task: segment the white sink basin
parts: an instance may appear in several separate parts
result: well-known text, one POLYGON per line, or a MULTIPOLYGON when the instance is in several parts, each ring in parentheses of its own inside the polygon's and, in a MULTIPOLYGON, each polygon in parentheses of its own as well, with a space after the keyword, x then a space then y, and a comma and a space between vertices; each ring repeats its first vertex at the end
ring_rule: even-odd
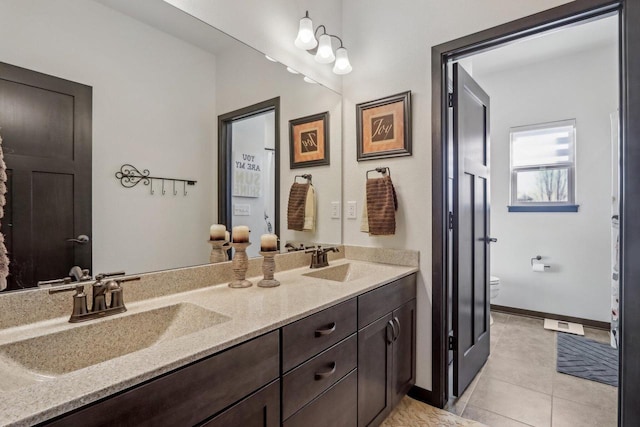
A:
POLYGON ((91 322, 57 332, 7 344, 0 346, 0 357, 11 366, 25 369, 40 378, 40 380, 61 375, 150 347, 157 343, 181 337, 230 320, 227 316, 211 311, 190 303, 181 303, 156 309, 110 318, 93 323, 91 322))

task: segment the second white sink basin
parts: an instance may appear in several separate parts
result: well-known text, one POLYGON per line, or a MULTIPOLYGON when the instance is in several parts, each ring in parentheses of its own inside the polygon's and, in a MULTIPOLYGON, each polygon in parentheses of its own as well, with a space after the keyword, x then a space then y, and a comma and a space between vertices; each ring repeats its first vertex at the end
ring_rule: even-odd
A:
POLYGON ((350 263, 339 265, 326 267, 309 273, 303 274, 304 276, 339 282, 346 282, 356 280, 375 274, 367 265, 354 264, 350 263))

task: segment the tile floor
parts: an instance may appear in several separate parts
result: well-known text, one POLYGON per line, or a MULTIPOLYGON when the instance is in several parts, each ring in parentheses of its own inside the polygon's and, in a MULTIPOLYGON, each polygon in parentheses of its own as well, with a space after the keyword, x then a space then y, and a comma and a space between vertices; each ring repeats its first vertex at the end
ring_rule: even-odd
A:
MULTIPOLYGON (((462 396, 454 401, 449 402, 448 410, 467 419, 475 420, 490 426, 500 427, 504 426, 579 427, 595 426, 604 427, 617 425, 617 388, 603 384, 562 374, 556 372, 556 332, 543 329, 543 319, 532 318, 493 312, 494 322, 491 331, 491 354, 486 364, 462 396)), ((585 337, 609 343, 609 332, 585 327, 585 337)))

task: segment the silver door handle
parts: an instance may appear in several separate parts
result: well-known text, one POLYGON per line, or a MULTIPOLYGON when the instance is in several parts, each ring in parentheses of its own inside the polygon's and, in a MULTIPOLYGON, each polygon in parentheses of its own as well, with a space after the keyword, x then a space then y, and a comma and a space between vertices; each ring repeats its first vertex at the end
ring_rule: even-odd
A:
POLYGON ((486 242, 489 243, 496 243, 498 241, 497 238, 487 237, 486 238, 486 242))
POLYGON ((65 240, 68 242, 72 242, 80 244, 85 244, 89 242, 90 240, 90 238, 86 235, 80 234, 82 235, 77 236, 77 238, 70 238, 65 240))

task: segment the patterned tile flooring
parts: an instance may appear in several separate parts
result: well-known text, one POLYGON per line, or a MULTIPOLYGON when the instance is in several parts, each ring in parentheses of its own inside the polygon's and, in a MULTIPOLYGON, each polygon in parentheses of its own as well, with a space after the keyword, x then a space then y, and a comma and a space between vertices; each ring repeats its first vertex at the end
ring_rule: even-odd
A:
MULTIPOLYGON (((464 418, 475 420, 490 426, 500 427, 504 426, 583 427, 593 426, 604 427, 617 425, 617 388, 607 385, 556 372, 556 332, 543 329, 543 319, 532 318, 493 312, 494 324, 491 330, 491 354, 486 364, 462 396, 449 403, 447 410, 464 418)), ((585 337, 609 343, 609 332, 585 327, 585 337)))
POLYGON ((450 412, 436 408, 413 399, 405 397, 385 420, 380 427, 427 427, 435 426, 478 427, 484 427, 484 425, 475 421, 462 418, 450 412))

